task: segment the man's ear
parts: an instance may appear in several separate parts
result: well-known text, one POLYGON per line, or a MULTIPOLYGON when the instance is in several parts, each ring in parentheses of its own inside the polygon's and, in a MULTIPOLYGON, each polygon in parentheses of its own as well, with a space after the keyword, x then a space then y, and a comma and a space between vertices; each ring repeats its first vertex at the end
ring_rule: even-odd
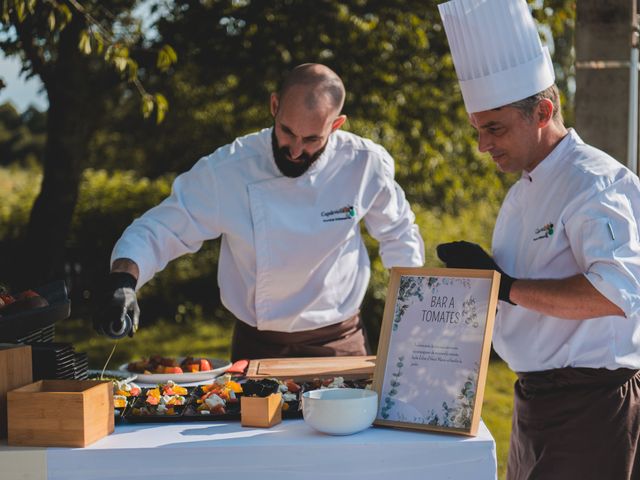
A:
POLYGON ((338 129, 344 124, 347 119, 347 115, 340 115, 333 121, 331 129, 332 132, 338 129))
POLYGON ((277 93, 273 93, 271 94, 270 103, 270 108, 272 116, 275 118, 276 115, 278 110, 279 102, 279 98, 277 93))
POLYGON ((537 122, 539 127, 545 127, 551 120, 553 116, 554 110, 553 104, 551 100, 544 98, 538 103, 536 115, 537 115, 537 122))

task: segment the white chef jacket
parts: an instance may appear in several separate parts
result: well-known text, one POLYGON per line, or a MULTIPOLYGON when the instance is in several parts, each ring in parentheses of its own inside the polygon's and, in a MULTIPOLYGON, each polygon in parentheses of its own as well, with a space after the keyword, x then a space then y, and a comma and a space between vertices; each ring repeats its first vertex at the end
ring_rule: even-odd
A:
POLYGON ((383 147, 347 132, 337 131, 330 135, 325 151, 301 177, 289 178, 280 173, 273 158, 270 128, 240 138, 198 161, 191 170, 177 177, 169 197, 133 222, 115 245, 111 259, 128 258, 136 262, 140 270, 138 289, 177 256, 197 251, 204 241, 222 236, 218 275, 222 303, 238 318, 257 329, 290 332, 309 330, 340 322, 356 314, 364 297, 370 276, 370 263, 358 224, 363 220, 369 232, 377 241, 384 266, 421 266, 424 262, 424 245, 412 212, 403 192, 394 180, 393 160, 383 147))
POLYGON ((618 368, 640 368, 640 246, 637 219, 640 212, 640 184, 637 176, 605 153, 585 144, 574 130, 568 134, 550 154, 530 173, 524 172, 521 178, 509 191, 499 213, 493 236, 493 255, 498 265, 511 277, 527 279, 545 279, 564 278, 582 273, 598 291, 621 309, 627 317, 609 316, 580 321, 561 319, 500 301, 493 337, 495 349, 515 372, 539 371, 563 367, 618 368))

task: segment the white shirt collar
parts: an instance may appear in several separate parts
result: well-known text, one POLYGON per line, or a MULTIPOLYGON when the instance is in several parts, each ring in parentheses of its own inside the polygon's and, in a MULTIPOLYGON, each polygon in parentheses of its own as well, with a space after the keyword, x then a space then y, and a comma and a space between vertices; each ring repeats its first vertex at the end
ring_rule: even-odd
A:
POLYGON ((557 167, 560 163, 566 151, 579 143, 583 143, 577 133, 572 128, 568 129, 568 133, 558 144, 531 172, 523 171, 522 174, 522 178, 530 181, 531 182, 536 181, 536 183, 544 181, 552 176, 557 167))

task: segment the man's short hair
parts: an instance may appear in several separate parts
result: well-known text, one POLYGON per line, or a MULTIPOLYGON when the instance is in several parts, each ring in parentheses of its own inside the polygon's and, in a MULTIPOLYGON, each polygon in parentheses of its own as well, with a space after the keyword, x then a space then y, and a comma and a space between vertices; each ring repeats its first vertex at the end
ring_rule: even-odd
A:
POLYGON ((304 64, 296 67, 290 72, 284 80, 278 94, 280 98, 284 97, 289 89, 299 85, 315 87, 311 89, 305 99, 305 103, 309 109, 315 109, 322 95, 326 95, 333 107, 340 112, 344 103, 345 95, 345 91, 343 83, 339 76, 327 67, 315 64, 304 64))
POLYGON ((552 119, 555 121, 563 122, 563 119, 560 106, 560 98, 559 91, 556 85, 552 84, 550 87, 538 93, 524 99, 509 104, 508 106, 515 108, 521 111, 524 116, 529 120, 533 118, 533 112, 541 100, 546 99, 551 101, 554 109, 552 119))

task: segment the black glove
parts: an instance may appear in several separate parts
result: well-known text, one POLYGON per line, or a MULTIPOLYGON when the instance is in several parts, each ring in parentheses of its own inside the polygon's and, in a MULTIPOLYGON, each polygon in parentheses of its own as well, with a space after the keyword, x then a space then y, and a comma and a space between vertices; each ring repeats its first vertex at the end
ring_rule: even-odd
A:
POLYGON ((114 339, 122 338, 128 334, 131 338, 138 328, 140 310, 137 303, 135 289, 137 281, 133 275, 125 272, 111 272, 108 277, 104 295, 99 300, 93 316, 93 324, 97 332, 114 339))
POLYGON ((437 245, 437 256, 450 268, 461 268, 496 270, 501 274, 499 292, 499 299, 516 305, 509 299, 511 287, 515 279, 502 271, 491 256, 482 249, 479 245, 464 241, 458 241, 454 242, 437 245))

